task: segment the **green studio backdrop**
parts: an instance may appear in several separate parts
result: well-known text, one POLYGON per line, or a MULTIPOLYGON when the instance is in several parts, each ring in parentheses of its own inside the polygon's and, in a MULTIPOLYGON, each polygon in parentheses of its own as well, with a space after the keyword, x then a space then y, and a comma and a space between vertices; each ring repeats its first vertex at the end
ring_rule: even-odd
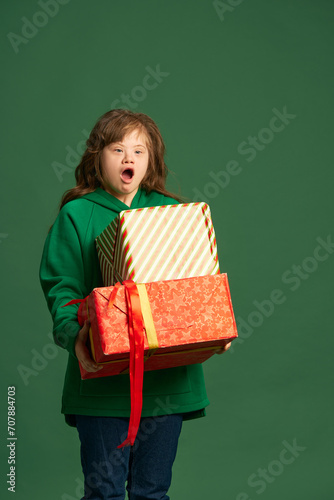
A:
POLYGON ((167 187, 191 199, 209 202, 217 235, 221 272, 227 272, 240 336, 228 353, 210 358, 203 366, 210 403, 205 418, 184 422, 169 495, 173 500, 213 498, 235 500, 332 499, 333 423, 332 381, 333 324, 332 320, 334 251, 333 206, 333 2, 308 0, 142 1, 17 0, 1 4, 2 77, 1 220, 0 230, 2 330, 1 425, 1 498, 10 498, 8 481, 10 451, 7 424, 7 387, 15 386, 16 398, 16 499, 81 499, 82 479, 77 431, 65 425, 60 406, 67 352, 54 346, 51 333, 52 323, 38 279, 38 268, 47 231, 57 215, 57 207, 63 192, 74 185, 74 172, 88 134, 98 117, 111 108, 122 107, 149 114, 157 123, 167 144, 166 162, 171 172, 167 187))

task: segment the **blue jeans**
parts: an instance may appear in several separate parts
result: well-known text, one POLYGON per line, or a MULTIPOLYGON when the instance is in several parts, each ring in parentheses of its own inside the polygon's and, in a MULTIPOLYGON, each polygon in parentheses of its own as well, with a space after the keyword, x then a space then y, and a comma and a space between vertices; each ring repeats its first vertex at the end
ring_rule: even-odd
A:
POLYGON ((135 443, 132 447, 128 446, 118 449, 117 446, 123 442, 127 435, 129 418, 107 417, 99 417, 80 415, 76 415, 76 424, 81 444, 80 452, 85 488, 85 495, 82 500, 107 500, 112 499, 125 500, 125 482, 129 500, 167 500, 171 497, 166 494, 171 484, 172 472, 172 467, 176 454, 178 441, 182 426, 182 414, 173 414, 156 417, 150 417, 142 418, 135 443))

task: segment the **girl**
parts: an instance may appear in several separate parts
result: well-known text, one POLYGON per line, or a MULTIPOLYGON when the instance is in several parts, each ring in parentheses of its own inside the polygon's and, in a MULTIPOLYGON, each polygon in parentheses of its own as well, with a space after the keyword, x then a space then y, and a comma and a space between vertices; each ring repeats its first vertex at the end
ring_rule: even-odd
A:
MULTIPOLYGON (((40 280, 54 324, 53 331, 55 342, 69 352, 62 398, 62 412, 68 425, 76 427, 79 435, 81 460, 84 477, 84 499, 125 499, 125 486, 130 500, 158 499, 166 500, 171 480, 171 472, 183 421, 204 416, 208 402, 201 364, 144 372, 143 403, 141 423, 134 446, 116 449, 127 436, 130 411, 130 387, 128 374, 80 380, 79 360, 87 371, 95 372, 100 369, 90 356, 86 343, 89 329, 87 321, 81 329, 77 320, 77 304, 62 308, 68 301, 85 297, 95 288, 103 285, 95 244, 95 239, 122 210, 173 204, 183 201, 165 189, 167 170, 164 160, 165 146, 157 125, 148 115, 121 109, 114 109, 104 114, 94 126, 86 143, 87 147, 75 172, 76 186, 65 193, 61 201, 59 213, 46 238, 40 268, 40 280)), ((218 353, 224 352, 230 347, 228 342, 218 353)))

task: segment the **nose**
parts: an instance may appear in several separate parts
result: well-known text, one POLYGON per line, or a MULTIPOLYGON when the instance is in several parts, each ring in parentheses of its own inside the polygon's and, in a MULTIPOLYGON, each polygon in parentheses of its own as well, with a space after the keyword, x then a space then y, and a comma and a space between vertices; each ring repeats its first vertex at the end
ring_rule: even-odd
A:
POLYGON ((125 151, 123 159, 124 164, 125 163, 133 163, 133 154, 131 152, 127 151, 125 151))

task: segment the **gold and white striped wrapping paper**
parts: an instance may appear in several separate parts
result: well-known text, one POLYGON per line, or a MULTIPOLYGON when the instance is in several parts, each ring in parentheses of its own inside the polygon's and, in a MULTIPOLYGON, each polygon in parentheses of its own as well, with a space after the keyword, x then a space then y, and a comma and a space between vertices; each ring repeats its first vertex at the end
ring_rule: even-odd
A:
POLYGON ((220 273, 217 251, 216 240, 209 206, 203 202, 197 202, 126 210, 121 212, 96 239, 97 250, 100 263, 104 286, 113 286, 116 282, 131 279, 137 283, 145 283, 153 281, 177 279, 216 274, 220 273))

